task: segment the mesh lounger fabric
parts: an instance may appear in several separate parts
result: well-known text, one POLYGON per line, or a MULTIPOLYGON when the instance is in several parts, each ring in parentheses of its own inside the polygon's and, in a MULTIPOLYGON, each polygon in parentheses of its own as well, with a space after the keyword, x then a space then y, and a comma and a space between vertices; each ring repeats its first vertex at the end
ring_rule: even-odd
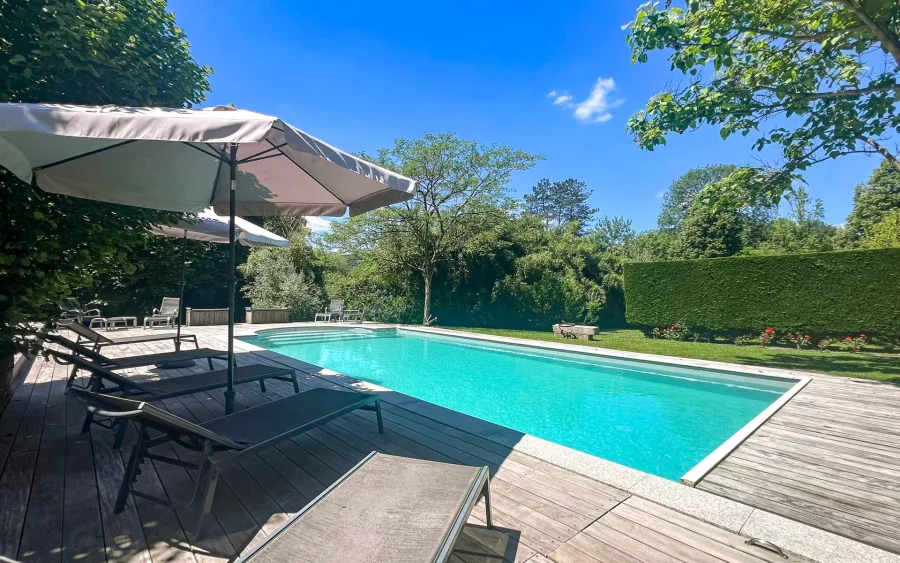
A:
POLYGON ((375 455, 307 511, 288 524, 284 529, 242 563, 279 563, 290 561, 309 563, 364 562, 420 563, 433 561, 475 484, 481 468, 456 465, 379 454, 375 455))

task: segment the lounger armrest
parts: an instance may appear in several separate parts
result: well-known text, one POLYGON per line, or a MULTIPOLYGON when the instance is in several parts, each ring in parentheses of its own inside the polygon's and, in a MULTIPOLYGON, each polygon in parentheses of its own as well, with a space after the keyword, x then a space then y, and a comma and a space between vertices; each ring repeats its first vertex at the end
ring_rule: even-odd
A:
POLYGON ((101 311, 97 308, 93 308, 95 309, 90 309, 82 312, 85 315, 94 315, 101 316, 101 311))

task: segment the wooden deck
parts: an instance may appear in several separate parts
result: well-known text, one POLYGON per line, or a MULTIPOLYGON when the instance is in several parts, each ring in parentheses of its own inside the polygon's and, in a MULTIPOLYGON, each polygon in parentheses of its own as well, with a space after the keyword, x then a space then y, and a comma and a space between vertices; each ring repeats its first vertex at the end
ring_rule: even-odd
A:
POLYGON ((895 553, 900 553, 900 387, 890 384, 817 375, 803 390, 698 484, 698 488, 895 553))
MULTIPOLYGON (((483 506, 477 506, 452 558, 455 563, 685 562, 784 562, 774 554, 745 544, 745 538, 604 485, 587 478, 388 403, 384 404, 386 434, 378 435, 371 412, 357 411, 285 443, 225 473, 217 490, 204 540, 193 546, 184 539, 194 517, 147 501, 130 499, 125 512, 113 514, 113 505, 130 447, 111 449, 112 432, 95 426, 87 435, 79 433, 84 414, 82 404, 64 394, 67 368, 39 358, 14 386, 14 397, 0 417, 0 555, 23 561, 134 562, 209 562, 233 559, 253 546, 370 451, 491 467, 495 530, 483 528, 483 506)), ((181 499, 192 486, 186 471, 176 466, 147 462, 138 483, 147 493, 181 499)), ((222 392, 212 391, 162 402, 168 410, 190 420, 202 421, 225 414, 222 392)), ((238 386, 238 408, 244 408, 293 393, 289 385, 272 381, 263 395, 255 385, 238 386)), ((170 343, 107 347, 111 356, 171 350, 170 343)), ((201 346, 221 347, 225 342, 209 335, 219 327, 190 329, 201 336, 201 346)), ((169 377, 189 370, 131 372, 138 378, 169 377)), ((303 388, 330 384, 320 378, 303 375, 303 388)), ((265 359, 248 353, 240 357, 241 364, 265 359)), ((176 450, 166 445, 159 450, 171 456, 176 450)))

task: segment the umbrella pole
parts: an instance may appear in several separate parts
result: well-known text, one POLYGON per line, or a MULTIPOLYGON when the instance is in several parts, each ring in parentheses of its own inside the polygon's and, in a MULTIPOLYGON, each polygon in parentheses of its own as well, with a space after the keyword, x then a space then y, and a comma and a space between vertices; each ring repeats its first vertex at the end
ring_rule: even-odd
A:
POLYGON ((187 230, 185 230, 184 234, 181 254, 182 254, 181 282, 180 289, 179 308, 178 306, 177 318, 176 351, 179 351, 181 343, 180 338, 182 319, 182 310, 184 303, 185 279, 186 246, 187 234, 187 230))
POLYGON ((235 231, 236 199, 236 173, 237 163, 236 159, 237 149, 237 144, 231 144, 230 151, 230 206, 229 213, 230 217, 229 226, 229 274, 230 278, 228 291, 229 297, 228 330, 228 362, 227 389, 225 393, 226 414, 232 413, 234 409, 234 402, 235 392, 233 386, 235 362, 234 355, 234 322, 235 314, 234 307, 236 284, 235 270, 236 266, 235 231))
MULTIPOLYGON (((177 329, 175 343, 176 351, 180 351, 180 347, 181 343, 180 339, 181 329, 181 308, 184 301, 186 258, 186 249, 187 231, 185 229, 182 247, 181 287, 180 291, 179 306, 177 314, 177 329)), ((181 360, 179 361, 173 361, 159 364, 155 364, 162 369, 180 369, 195 366, 195 360, 181 360)))

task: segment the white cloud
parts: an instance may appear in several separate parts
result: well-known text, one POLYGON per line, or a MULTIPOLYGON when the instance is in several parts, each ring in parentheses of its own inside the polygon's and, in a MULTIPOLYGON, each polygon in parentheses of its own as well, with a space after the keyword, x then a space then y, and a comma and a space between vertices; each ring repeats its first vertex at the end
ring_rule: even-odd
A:
POLYGON ((664 191, 666 190, 662 190, 657 193, 655 197, 661 199, 663 198, 666 192, 664 191))
POLYGON ((331 230, 331 222, 321 217, 311 216, 306 216, 307 227, 314 233, 322 233, 327 232, 331 230))
POLYGON ((574 108, 573 116, 580 121, 594 123, 600 123, 608 121, 613 117, 609 110, 619 107, 625 101, 621 99, 610 100, 609 95, 615 88, 615 83, 613 79, 599 77, 589 97, 580 103, 572 103, 573 96, 564 90, 560 93, 553 89, 547 96, 554 99, 553 105, 559 105, 568 108, 574 108))
POLYGON ((570 92, 564 90, 560 92, 554 89, 550 91, 547 95, 548 98, 553 98, 553 105, 569 105, 573 98, 569 93, 570 92))

